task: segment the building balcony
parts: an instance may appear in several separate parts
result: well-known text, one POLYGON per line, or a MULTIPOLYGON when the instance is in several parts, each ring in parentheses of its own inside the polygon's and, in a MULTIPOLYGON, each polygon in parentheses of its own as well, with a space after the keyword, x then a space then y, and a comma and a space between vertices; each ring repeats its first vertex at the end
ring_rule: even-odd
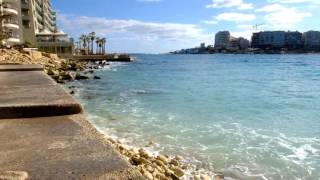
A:
POLYGON ((19 29, 19 27, 20 29, 19 24, 17 20, 9 19, 5 19, 3 22, 3 27, 9 29, 19 29))
POLYGON ((6 42, 10 44, 17 44, 21 43, 21 42, 20 38, 16 37, 11 37, 7 39, 6 42))
POLYGON ((19 1, 17 0, 2 0, 3 3, 17 3, 19 1))
POLYGON ((18 9, 14 6, 13 5, 8 3, 5 3, 2 5, 3 9, 3 14, 6 15, 18 15, 18 9))

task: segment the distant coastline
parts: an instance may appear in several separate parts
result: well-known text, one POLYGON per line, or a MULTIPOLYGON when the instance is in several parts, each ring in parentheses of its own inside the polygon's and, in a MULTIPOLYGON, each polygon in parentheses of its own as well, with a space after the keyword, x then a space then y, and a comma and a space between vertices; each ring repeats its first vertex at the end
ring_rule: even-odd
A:
POLYGON ((320 52, 320 51, 316 51, 298 50, 272 50, 256 49, 238 50, 237 51, 227 50, 214 50, 208 49, 204 50, 199 48, 199 51, 187 51, 181 50, 183 51, 176 51, 168 53, 170 54, 319 54, 320 52))
POLYGON ((303 33, 296 31, 265 31, 257 32, 252 34, 251 41, 242 37, 233 37, 229 31, 220 31, 215 34, 214 46, 210 45, 206 46, 205 43, 201 43, 200 47, 191 48, 187 49, 183 49, 171 52, 171 54, 213 54, 217 53, 236 54, 301 54, 316 53, 320 53, 320 31, 308 31, 303 33))

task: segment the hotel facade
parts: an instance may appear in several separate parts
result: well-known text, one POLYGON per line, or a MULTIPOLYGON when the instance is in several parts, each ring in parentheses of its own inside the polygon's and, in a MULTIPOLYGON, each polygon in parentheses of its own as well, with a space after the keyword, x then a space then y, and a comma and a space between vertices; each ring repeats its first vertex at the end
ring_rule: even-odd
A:
POLYGON ((25 45, 31 47, 36 47, 43 51, 51 52, 61 54, 65 54, 72 53, 73 49, 73 41, 63 32, 58 30, 56 22, 56 13, 53 9, 51 5, 51 0, 0 0, 1 20, 1 31, 5 33, 5 38, 2 42, 3 45, 11 46, 20 45, 25 45))

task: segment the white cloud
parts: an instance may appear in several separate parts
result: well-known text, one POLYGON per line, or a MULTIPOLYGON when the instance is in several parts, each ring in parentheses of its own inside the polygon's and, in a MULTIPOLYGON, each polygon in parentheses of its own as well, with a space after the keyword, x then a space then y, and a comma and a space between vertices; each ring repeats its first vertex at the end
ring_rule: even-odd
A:
POLYGON ((254 9, 254 5, 251 3, 246 3, 242 0, 212 0, 212 4, 205 6, 208 8, 234 8, 234 7, 240 10, 254 9))
POLYGON ((320 1, 318 0, 270 0, 268 1, 272 3, 276 3, 291 4, 299 4, 303 3, 310 4, 316 4, 320 5, 320 1))
POLYGON ((269 4, 271 5, 267 5, 261 8, 256 10, 256 12, 273 12, 280 11, 284 9, 285 9, 285 7, 279 4, 269 4))
POLYGON ((127 20, 111 19, 96 17, 78 16, 66 15, 62 15, 58 18, 60 23, 68 32, 72 32, 74 36, 78 36, 82 33, 86 33, 94 31, 98 34, 105 36, 115 36, 119 35, 124 36, 131 38, 147 40, 156 40, 158 39, 168 41, 184 41, 186 40, 191 41, 200 40, 207 37, 202 28, 192 24, 166 23, 145 22, 137 20, 127 20), (80 28, 82 32, 78 32, 80 28))
POLYGON ((234 12, 231 12, 227 13, 222 13, 216 16, 216 20, 221 21, 226 21, 237 22, 237 23, 241 22, 245 22, 252 21, 256 19, 256 16, 253 14, 238 13, 234 12))
POLYGON ((298 23, 302 22, 305 18, 312 17, 312 14, 309 12, 305 12, 297 9, 293 7, 286 7, 282 5, 278 4, 270 4, 261 8, 256 10, 256 12, 261 12, 265 13, 264 18, 266 24, 270 29, 287 30, 295 28, 298 23))
POLYGON ((201 23, 214 25, 219 23, 218 22, 217 20, 204 20, 202 21, 201 22, 201 23))

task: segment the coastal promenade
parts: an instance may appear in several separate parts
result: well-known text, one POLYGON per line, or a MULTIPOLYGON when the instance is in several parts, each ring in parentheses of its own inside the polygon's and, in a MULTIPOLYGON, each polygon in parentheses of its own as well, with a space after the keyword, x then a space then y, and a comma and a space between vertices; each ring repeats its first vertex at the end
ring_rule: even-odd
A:
POLYGON ((42 70, 41 66, 31 65, 0 65, 0 162, 0 179, 143 179, 140 173, 131 167, 107 141, 104 136, 97 131, 84 117, 82 107, 67 93, 48 76, 42 70))

